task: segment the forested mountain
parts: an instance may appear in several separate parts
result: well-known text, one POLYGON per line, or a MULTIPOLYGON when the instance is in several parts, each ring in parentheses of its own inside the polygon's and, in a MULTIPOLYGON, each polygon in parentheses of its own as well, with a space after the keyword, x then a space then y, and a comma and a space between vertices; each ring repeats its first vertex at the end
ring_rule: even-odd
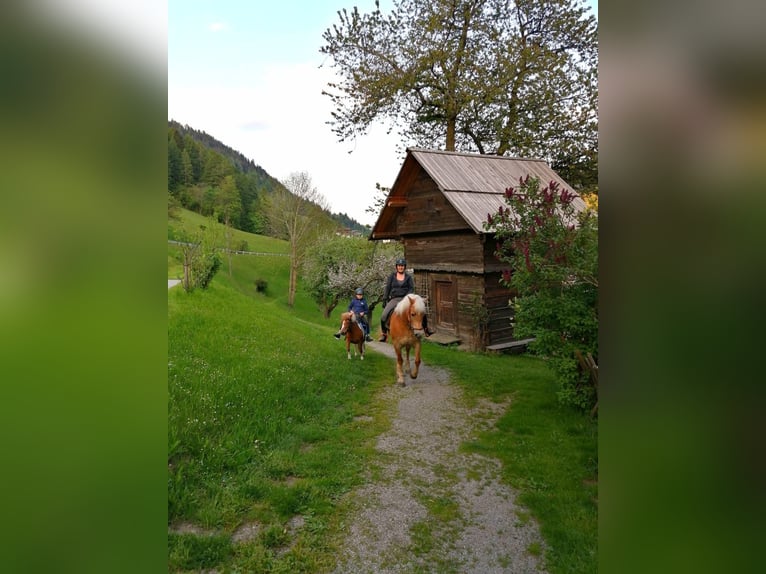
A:
MULTIPOLYGON (((259 198, 284 186, 252 160, 206 133, 169 119, 168 126, 168 190, 173 199, 186 208, 204 215, 210 215, 220 210, 222 202, 234 207, 234 217, 231 223, 233 227, 253 233, 267 234, 266 222, 259 205, 259 198)), ((328 214, 342 228, 365 233, 370 229, 344 214, 328 214)))

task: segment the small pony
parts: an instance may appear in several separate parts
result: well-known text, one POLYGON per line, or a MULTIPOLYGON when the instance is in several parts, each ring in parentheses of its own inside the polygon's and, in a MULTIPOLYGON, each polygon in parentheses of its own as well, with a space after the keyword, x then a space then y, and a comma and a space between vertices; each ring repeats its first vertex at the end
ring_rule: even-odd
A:
POLYGON ((356 357, 358 351, 362 361, 364 359, 365 339, 365 335, 363 330, 358 323, 354 313, 349 311, 341 314, 341 326, 340 333, 345 336, 347 355, 351 360, 351 343, 355 345, 354 353, 356 357))
POLYGON ((426 310, 426 299, 416 294, 406 295, 397 305, 389 318, 389 330, 390 340, 395 350, 397 359, 397 384, 405 387, 403 369, 404 359, 402 353, 403 349, 406 354, 407 371, 412 379, 416 379, 421 361, 421 338, 425 335, 422 323, 426 310), (414 364, 414 370, 410 368, 410 348, 414 348, 415 357, 414 364))

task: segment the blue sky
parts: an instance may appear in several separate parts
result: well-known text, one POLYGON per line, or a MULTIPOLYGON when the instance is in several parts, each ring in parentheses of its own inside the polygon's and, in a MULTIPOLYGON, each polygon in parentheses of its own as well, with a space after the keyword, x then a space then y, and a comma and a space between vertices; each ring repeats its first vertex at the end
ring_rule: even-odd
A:
MULTIPOLYGON (((293 171, 307 171, 317 188, 327 200, 333 213, 345 213, 362 223, 373 225, 375 218, 364 211, 372 202, 376 183, 392 186, 403 158, 395 152, 397 142, 380 124, 355 141, 338 143, 326 123, 332 109, 328 98, 321 95, 322 89, 333 76, 329 63, 322 68, 323 56, 319 52, 323 31, 338 21, 337 10, 357 5, 362 13, 374 9, 374 0, 307 0, 266 2, 247 0, 168 0, 168 118, 204 131, 251 159, 276 178, 283 179, 293 171)), ((380 0, 381 10, 386 11, 392 6, 390 0, 380 0)), ((597 0, 588 3, 597 11, 597 0)))

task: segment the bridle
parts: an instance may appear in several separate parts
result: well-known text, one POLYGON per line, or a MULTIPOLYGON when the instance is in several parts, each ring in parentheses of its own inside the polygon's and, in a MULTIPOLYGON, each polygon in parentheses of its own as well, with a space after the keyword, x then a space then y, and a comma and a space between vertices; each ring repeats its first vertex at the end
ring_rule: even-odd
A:
POLYGON ((342 325, 340 331, 341 334, 344 335, 347 333, 352 323, 358 324, 355 318, 356 314, 352 311, 348 318, 342 320, 342 325))
POLYGON ((411 310, 414 305, 413 301, 408 298, 409 306, 407 311, 408 317, 408 326, 414 335, 417 335, 417 331, 424 331, 422 324, 422 317, 421 320, 421 328, 417 329, 413 327, 412 322, 413 314, 411 310))

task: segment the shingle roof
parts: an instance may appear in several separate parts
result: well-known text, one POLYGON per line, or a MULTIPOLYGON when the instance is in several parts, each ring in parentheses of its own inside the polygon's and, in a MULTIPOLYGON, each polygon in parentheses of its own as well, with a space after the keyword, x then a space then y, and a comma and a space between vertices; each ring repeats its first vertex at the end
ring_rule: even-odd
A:
MULTIPOLYGON (((501 205, 506 206, 503 195, 507 187, 518 185, 519 179, 528 175, 539 178, 542 185, 547 185, 551 180, 556 181, 562 188, 573 189, 543 161, 538 159, 514 158, 492 155, 484 155, 410 148, 408 152, 422 167, 433 180, 449 202, 461 215, 476 233, 485 233, 483 226, 488 213, 495 213, 501 205)), ((587 206, 579 196, 573 201, 579 212, 587 206)), ((391 194, 396 191, 398 177, 391 194)))

